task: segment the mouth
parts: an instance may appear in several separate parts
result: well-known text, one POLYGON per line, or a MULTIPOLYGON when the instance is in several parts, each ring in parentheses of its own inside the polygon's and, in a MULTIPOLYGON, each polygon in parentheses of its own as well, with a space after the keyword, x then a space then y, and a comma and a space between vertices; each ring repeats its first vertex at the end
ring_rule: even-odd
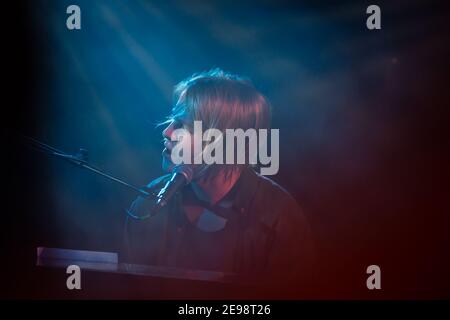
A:
POLYGON ((171 142, 167 140, 165 140, 164 143, 164 147, 165 147, 162 152, 162 155, 166 157, 170 158, 171 154, 171 149, 172 151, 173 146, 171 142))
POLYGON ((171 154, 171 151, 169 149, 165 148, 164 148, 162 152, 162 155, 165 157, 170 158, 171 154))

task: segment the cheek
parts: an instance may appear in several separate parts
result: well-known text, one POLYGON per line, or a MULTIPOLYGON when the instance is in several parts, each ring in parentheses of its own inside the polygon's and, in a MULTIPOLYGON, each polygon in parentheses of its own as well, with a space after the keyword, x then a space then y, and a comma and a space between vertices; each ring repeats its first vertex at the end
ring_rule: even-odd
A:
POLYGON ((191 156, 191 162, 193 158, 193 152, 194 148, 193 137, 187 130, 178 130, 173 133, 171 139, 175 148, 171 151, 173 152, 177 152, 177 153, 181 151, 183 155, 185 151, 189 151, 189 152, 191 156))
POLYGON ((193 142, 190 135, 183 135, 182 137, 178 137, 182 139, 177 142, 176 141, 177 145, 178 145, 184 149, 182 150, 189 150, 189 148, 192 152, 193 148, 193 142))
POLYGON ((202 136, 201 134, 194 134, 192 137, 191 149, 191 153, 192 155, 196 155, 195 152, 196 151, 195 148, 197 148, 199 153, 201 153, 203 149, 203 145, 202 136))
POLYGON ((190 144, 191 137, 188 131, 181 129, 177 129, 172 132, 170 136, 170 139, 174 145, 182 145, 183 147, 184 148, 190 144))

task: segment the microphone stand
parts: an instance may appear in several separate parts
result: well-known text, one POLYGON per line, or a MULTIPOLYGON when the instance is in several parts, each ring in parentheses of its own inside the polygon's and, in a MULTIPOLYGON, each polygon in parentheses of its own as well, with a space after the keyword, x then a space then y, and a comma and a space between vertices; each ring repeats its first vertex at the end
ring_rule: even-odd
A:
POLYGON ((64 152, 39 141, 28 136, 20 135, 29 145, 35 147, 39 151, 61 158, 67 161, 80 167, 88 170, 103 177, 120 184, 139 193, 141 195, 146 197, 151 196, 158 199, 157 195, 150 193, 120 179, 104 172, 98 168, 92 165, 87 162, 87 154, 88 154, 86 149, 79 149, 78 153, 74 155, 68 154, 64 152))

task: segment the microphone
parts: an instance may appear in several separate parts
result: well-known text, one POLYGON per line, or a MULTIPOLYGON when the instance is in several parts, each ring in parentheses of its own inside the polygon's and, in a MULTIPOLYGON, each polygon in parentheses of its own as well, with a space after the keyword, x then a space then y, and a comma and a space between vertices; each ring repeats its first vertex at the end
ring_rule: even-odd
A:
POLYGON ((182 164, 174 167, 172 171, 171 178, 160 191, 157 196, 157 201, 155 206, 152 211, 154 215, 155 214, 164 207, 165 207, 170 200, 174 195, 179 190, 183 187, 191 182, 193 177, 194 173, 192 166, 182 164))

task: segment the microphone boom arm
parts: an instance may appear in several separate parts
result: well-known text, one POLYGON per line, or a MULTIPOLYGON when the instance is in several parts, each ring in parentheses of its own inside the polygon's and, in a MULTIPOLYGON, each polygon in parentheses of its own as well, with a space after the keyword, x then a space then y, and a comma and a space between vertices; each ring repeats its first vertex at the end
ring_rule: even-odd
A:
POLYGON ((88 163, 86 159, 86 155, 80 148, 80 156, 68 154, 62 151, 48 145, 37 140, 27 136, 21 135, 28 143, 36 147, 41 151, 52 155, 66 160, 78 166, 88 170, 104 177, 112 181, 114 181, 137 192, 141 195, 146 197, 151 196, 157 198, 157 195, 148 192, 118 178, 106 173, 99 169, 88 163))

